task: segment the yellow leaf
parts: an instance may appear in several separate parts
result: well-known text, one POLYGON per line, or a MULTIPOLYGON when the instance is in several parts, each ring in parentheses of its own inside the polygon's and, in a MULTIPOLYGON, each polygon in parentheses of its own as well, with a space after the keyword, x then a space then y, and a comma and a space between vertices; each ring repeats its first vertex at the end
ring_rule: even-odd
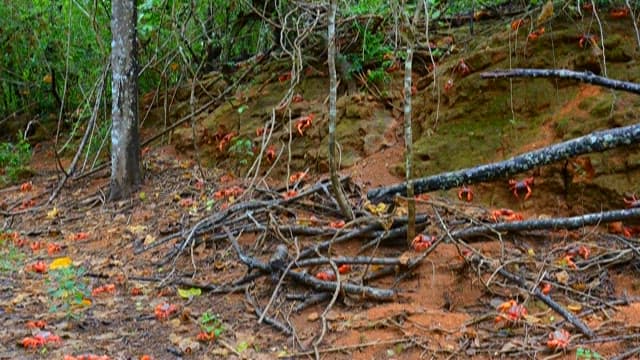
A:
POLYGON ((201 295, 201 289, 199 288, 194 288, 184 289, 178 288, 178 293, 180 297, 185 298, 189 298, 201 295))
POLYGON ((43 78, 43 82, 47 84, 51 84, 52 82, 52 75, 50 74, 46 74, 43 78))
POLYGON ((380 215, 386 212, 386 211, 388 207, 385 203, 380 203, 376 205, 370 204, 372 203, 367 203, 366 205, 365 203, 365 208, 374 215, 380 215))
POLYGON ((59 209, 58 211, 57 207, 54 207, 53 209, 47 212, 47 218, 49 219, 53 219, 57 217, 59 213, 59 209))
POLYGON ((63 258, 58 258, 52 261, 50 265, 49 264, 49 269, 52 270, 60 269, 69 267, 72 263, 72 259, 68 257, 61 257, 63 258))
POLYGON ((579 313, 582 309, 582 305, 578 304, 569 304, 568 306, 567 304, 567 309, 575 313, 579 313))

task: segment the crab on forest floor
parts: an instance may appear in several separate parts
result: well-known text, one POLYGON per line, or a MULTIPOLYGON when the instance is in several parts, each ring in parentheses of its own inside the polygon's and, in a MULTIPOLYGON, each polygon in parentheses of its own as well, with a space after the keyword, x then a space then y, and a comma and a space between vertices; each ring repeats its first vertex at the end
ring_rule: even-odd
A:
POLYGON ((527 200, 532 194, 532 187, 534 183, 534 177, 532 176, 522 180, 518 180, 512 179, 509 180, 509 187, 512 192, 517 199, 519 199, 519 194, 524 192, 524 200, 527 200))

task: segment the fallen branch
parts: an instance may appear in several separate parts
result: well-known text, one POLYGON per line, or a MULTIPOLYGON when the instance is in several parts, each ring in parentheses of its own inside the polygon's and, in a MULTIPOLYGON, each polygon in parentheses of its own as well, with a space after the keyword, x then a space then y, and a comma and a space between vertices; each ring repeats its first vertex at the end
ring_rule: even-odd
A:
POLYGON ((636 94, 640 94, 640 84, 612 79, 596 75, 591 72, 580 72, 564 69, 519 69, 499 70, 481 73, 480 76, 483 79, 510 78, 521 77, 548 77, 577 80, 583 82, 608 88, 625 91, 636 94))
POLYGON ((586 226, 640 218, 640 208, 607 211, 587 214, 573 217, 546 219, 519 221, 505 223, 489 224, 485 224, 451 232, 452 237, 459 239, 464 239, 497 232, 510 232, 540 230, 545 229, 553 230, 564 229, 569 230, 581 228, 586 226))
MULTIPOLYGON (((504 161, 440 174, 414 180, 415 195, 437 190, 444 190, 458 186, 494 180, 507 176, 523 172, 532 168, 587 153, 600 152, 618 147, 627 146, 640 142, 640 125, 636 124, 624 127, 596 132, 574 139, 520 155, 504 161)), ((390 201, 396 196, 406 196, 406 183, 401 183, 386 187, 374 188, 368 191, 367 196, 371 202, 390 201)))

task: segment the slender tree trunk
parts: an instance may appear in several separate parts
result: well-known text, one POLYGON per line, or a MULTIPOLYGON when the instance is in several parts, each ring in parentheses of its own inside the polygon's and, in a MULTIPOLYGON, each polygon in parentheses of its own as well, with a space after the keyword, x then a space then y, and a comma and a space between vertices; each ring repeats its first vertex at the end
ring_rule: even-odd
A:
POLYGON ((412 132, 412 112, 411 97, 412 79, 411 75, 412 71, 412 57, 413 55, 411 45, 408 45, 407 52, 407 57, 405 63, 404 92, 404 124, 405 146, 405 172, 406 178, 408 205, 408 217, 407 240, 410 244, 415 236, 415 203, 412 176, 413 159, 412 132))
POLYGON ((111 65, 112 69, 112 127, 111 138, 112 142, 111 155, 112 165, 110 191, 110 200, 115 200, 130 196, 141 183, 140 152, 140 145, 138 125, 138 103, 136 45, 136 25, 137 17, 135 0, 112 0, 112 17, 111 21, 112 41, 111 65))
POLYGON ((330 5, 330 9, 328 25, 328 37, 329 41, 328 54, 328 61, 330 81, 329 112, 329 160, 330 174, 333 191, 341 211, 343 215, 349 219, 353 219, 353 214, 352 209, 347 200, 338 177, 336 158, 336 139, 335 139, 337 111, 336 112, 337 92, 337 81, 335 61, 336 54, 335 39, 335 21, 337 9, 337 5, 336 0, 331 0, 330 5))

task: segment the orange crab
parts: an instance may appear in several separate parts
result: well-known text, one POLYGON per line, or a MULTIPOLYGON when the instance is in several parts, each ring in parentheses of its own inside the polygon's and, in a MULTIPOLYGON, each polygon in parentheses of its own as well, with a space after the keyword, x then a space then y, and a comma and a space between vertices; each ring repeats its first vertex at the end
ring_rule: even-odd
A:
POLYGON ((107 284, 96 288, 92 290, 92 296, 96 296, 103 293, 112 294, 115 292, 115 284, 107 284))
POLYGON ((545 33, 545 29, 546 28, 542 27, 537 30, 534 31, 529 34, 528 35, 528 40, 533 41, 537 40, 537 39, 545 33))
POLYGON ((492 211, 491 214, 491 219, 493 222, 506 221, 508 222, 513 221, 520 221, 524 219, 524 218, 521 213, 514 212, 514 211, 510 209, 503 208, 501 209, 492 211))
POLYGON ((585 33, 580 36, 578 41, 580 48, 584 48, 590 46, 597 46, 598 38, 596 35, 585 33))
POLYGON ((432 246, 436 239, 433 236, 429 235, 419 234, 412 240, 411 245, 414 250, 418 252, 421 252, 427 249, 432 246))
POLYGON ((289 177, 289 182, 293 184, 293 183, 297 183, 302 181, 306 179, 307 177, 307 173, 305 172, 297 172, 295 173, 289 177))
POLYGON ((236 197, 241 195, 244 191, 243 187, 237 186, 233 186, 228 188, 217 191, 214 194, 214 198, 215 200, 219 200, 225 198, 232 197, 230 196, 236 197))
POLYGON ((527 200, 531 196, 532 192, 531 188, 534 184, 534 177, 532 176, 519 181, 514 179, 509 179, 509 187, 512 192, 517 199, 519 199, 519 193, 526 192, 523 200, 527 200))
POLYGON ((563 329, 558 329, 549 334, 549 338, 547 342, 547 347, 553 350, 565 350, 569 344, 571 339, 570 338, 570 333, 563 329))
POLYGON ((33 186, 32 182, 26 182, 20 185, 20 192, 28 192, 32 190, 33 186))
POLYGON ((54 335, 50 332, 46 331, 40 331, 35 335, 31 337, 27 337, 23 339, 21 343, 22 343, 23 347, 30 349, 35 349, 43 346, 49 343, 61 344, 61 337, 54 335))
POLYGON ((338 267, 338 272, 341 274, 346 274, 350 272, 351 270, 351 265, 347 264, 343 264, 338 267))
POLYGON ((167 320, 172 314, 176 313, 178 309, 176 305, 167 303, 166 302, 164 303, 158 304, 155 309, 154 312, 156 319, 163 321, 163 320, 167 320))
POLYGON ((465 185, 463 185, 457 194, 459 200, 463 200, 463 199, 468 202, 472 202, 474 195, 474 193, 472 188, 465 185))
POLYGON ((213 332, 208 333, 206 332, 201 332, 197 335, 196 339, 201 342, 207 342, 215 340, 215 333, 213 332))
POLYGON ((227 134, 220 140, 218 144, 218 148, 220 152, 223 152, 226 147, 228 146, 232 139, 236 137, 238 133, 234 131, 227 134))
POLYGON ((334 221, 329 223, 329 227, 333 229, 339 229, 344 228, 345 225, 345 221, 343 220, 337 220, 339 221, 334 221))
POLYGON ((518 19, 511 22, 511 27, 512 31, 517 31, 524 23, 524 19, 518 19))
POLYGON ((299 117, 296 121, 296 128, 300 136, 304 136, 304 130, 310 128, 315 117, 315 114, 311 113, 310 115, 299 117))
POLYGON ((334 272, 331 270, 327 270, 329 271, 323 271, 319 272, 314 276, 318 279, 324 281, 334 281, 336 280, 336 276, 334 272))
POLYGON ((265 128, 263 127, 258 127, 260 128, 256 128, 256 132, 255 132, 257 137, 262 137, 262 136, 265 132, 265 128))
POLYGON ((292 198, 298 196, 298 192, 294 190, 290 190, 282 194, 282 195, 285 200, 291 199, 292 198))
POLYGON ((509 300, 498 305, 496 309, 499 313, 495 320, 496 322, 500 322, 504 320, 511 322, 515 322, 524 318, 529 313, 524 305, 519 304, 514 300, 509 300))

